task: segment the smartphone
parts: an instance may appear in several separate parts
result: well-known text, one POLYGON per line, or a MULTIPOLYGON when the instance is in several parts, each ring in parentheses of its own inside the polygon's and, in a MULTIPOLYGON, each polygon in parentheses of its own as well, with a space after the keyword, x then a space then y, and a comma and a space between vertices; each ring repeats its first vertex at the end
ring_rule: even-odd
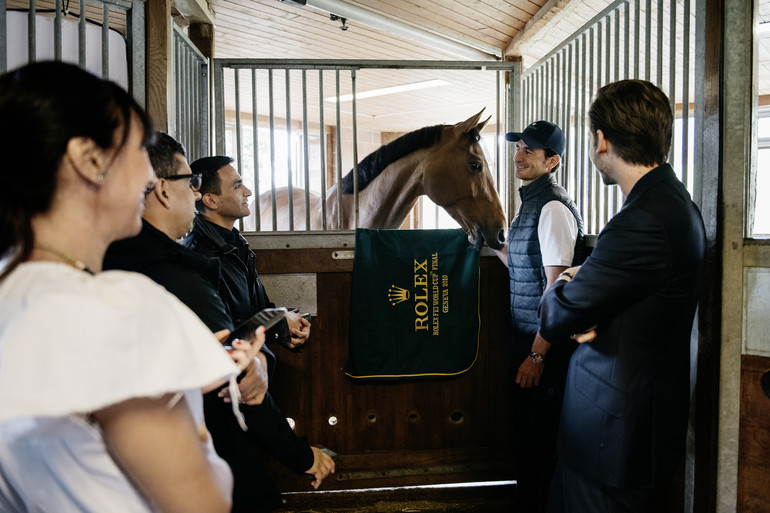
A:
POLYGON ((237 339, 253 342, 255 337, 255 330, 260 326, 264 326, 266 330, 271 328, 284 318, 287 312, 287 308, 270 308, 264 309, 257 313, 249 319, 234 328, 224 343, 226 349, 230 349, 233 342, 237 339))

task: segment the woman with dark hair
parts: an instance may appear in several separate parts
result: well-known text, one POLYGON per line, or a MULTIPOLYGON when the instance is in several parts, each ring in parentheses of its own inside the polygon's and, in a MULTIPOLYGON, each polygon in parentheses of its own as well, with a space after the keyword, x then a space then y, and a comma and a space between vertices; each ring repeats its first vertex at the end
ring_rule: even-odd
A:
POLYGON ((172 296, 144 276, 118 271, 100 272, 106 247, 112 242, 139 233, 145 194, 156 182, 144 145, 152 131, 144 111, 120 87, 68 64, 48 62, 29 65, 0 77, 0 152, 5 158, 0 170, 4 192, 0 212, 0 512, 144 512, 151 511, 216 512, 229 510, 232 478, 226 464, 215 455, 202 422, 201 387, 238 374, 238 366, 249 362, 255 353, 242 342, 231 358, 197 317, 172 296))

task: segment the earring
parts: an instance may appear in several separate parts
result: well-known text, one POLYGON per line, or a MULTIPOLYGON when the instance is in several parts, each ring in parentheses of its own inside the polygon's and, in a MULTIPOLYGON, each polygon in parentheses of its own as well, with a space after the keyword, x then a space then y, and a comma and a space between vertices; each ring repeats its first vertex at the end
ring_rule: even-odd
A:
POLYGON ((104 174, 100 173, 101 174, 98 174, 96 178, 97 178, 97 182, 101 184, 104 180, 104 174))

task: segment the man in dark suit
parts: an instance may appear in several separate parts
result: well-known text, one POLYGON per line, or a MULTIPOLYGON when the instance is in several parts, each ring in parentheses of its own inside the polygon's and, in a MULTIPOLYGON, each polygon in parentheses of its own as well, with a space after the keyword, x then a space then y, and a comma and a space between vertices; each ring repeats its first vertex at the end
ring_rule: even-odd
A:
POLYGON ((623 206, 602 231, 591 255, 581 267, 566 270, 542 298, 539 313, 540 334, 553 342, 571 334, 581 343, 570 361, 559 433, 559 461, 549 500, 550 512, 653 512, 656 501, 684 460, 689 394, 689 361, 691 330, 703 265, 705 237, 702 219, 687 191, 667 162, 673 122, 669 100, 661 90, 647 81, 627 80, 601 87, 589 111, 591 159, 607 185, 619 185, 626 199, 623 206))

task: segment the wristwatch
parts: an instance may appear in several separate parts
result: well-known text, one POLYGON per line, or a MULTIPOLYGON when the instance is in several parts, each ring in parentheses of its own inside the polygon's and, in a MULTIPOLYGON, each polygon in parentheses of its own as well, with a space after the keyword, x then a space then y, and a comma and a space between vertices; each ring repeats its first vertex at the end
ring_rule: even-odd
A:
POLYGON ((545 357, 546 355, 541 353, 531 352, 529 356, 535 364, 540 365, 544 365, 545 357))

